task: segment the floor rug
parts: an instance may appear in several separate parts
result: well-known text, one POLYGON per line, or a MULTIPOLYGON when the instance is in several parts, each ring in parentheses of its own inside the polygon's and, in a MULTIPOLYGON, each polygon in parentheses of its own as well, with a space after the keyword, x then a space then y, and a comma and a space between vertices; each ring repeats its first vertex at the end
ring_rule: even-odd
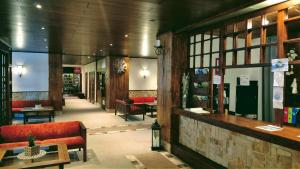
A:
POLYGON ((186 169, 190 169, 190 167, 182 162, 174 156, 170 154, 167 152, 149 152, 149 153, 133 155, 130 155, 126 156, 131 162, 135 167, 137 169, 181 169, 185 168, 186 169))
POLYGON ((111 134, 123 132, 134 131, 145 130, 150 129, 152 124, 150 123, 140 123, 142 124, 137 124, 119 125, 107 127, 104 126, 99 128, 92 129, 88 129, 88 134, 91 135, 107 134, 111 134))

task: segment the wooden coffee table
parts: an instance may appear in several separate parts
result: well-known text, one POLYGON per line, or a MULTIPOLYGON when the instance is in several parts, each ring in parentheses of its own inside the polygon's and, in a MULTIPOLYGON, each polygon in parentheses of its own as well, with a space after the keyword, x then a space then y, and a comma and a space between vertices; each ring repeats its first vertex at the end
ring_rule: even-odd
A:
POLYGON ((53 151, 47 151, 46 155, 38 159, 32 160, 21 160, 16 157, 16 155, 12 155, 8 153, 12 153, 12 150, 17 151, 23 152, 24 148, 6 149, 0 148, 0 169, 30 169, 43 168, 57 166, 60 168, 58 169, 62 169, 64 168, 64 164, 66 164, 70 163, 70 158, 68 152, 67 146, 65 143, 46 145, 41 145, 41 149, 48 148, 46 149, 55 150, 53 151))

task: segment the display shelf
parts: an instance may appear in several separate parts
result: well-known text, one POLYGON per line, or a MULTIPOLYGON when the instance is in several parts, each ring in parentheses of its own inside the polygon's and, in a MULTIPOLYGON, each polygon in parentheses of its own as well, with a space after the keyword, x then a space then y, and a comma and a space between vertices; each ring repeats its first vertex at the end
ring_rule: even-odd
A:
POLYGON ((300 65, 300 60, 295 60, 293 61, 289 61, 289 64, 292 65, 300 65))
POLYGON ((285 44, 291 44, 300 43, 300 38, 292 38, 294 39, 289 39, 284 41, 285 44))

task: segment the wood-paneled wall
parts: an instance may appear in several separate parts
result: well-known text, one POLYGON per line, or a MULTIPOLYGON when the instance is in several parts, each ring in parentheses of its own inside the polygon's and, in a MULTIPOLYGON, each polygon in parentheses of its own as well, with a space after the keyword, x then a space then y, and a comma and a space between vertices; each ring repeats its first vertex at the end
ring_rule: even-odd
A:
POLYGON ((49 100, 51 100, 54 107, 56 111, 61 111, 62 109, 62 101, 63 95, 62 97, 63 81, 62 76, 63 72, 62 61, 62 55, 60 54, 49 54, 49 100))
POLYGON ((177 35, 171 32, 169 32, 159 36, 160 39, 164 48, 164 54, 158 57, 158 121, 162 128, 162 136, 165 141, 170 143, 171 139, 171 118, 172 108, 175 106, 180 106, 180 89, 182 76, 186 69, 187 61, 187 55, 188 39, 186 35, 177 35))
POLYGON ((129 59, 128 57, 124 57, 125 61, 127 64, 127 70, 122 74, 118 74, 118 73, 114 71, 114 64, 117 59, 120 59, 120 57, 107 57, 106 60, 107 65, 106 88, 106 109, 114 109, 115 107, 115 100, 117 99, 121 99, 128 98, 129 94, 129 59))

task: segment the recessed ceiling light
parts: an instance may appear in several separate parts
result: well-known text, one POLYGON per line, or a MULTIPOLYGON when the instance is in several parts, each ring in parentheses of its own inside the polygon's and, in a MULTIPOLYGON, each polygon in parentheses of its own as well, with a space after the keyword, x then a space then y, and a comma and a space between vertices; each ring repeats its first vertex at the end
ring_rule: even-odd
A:
POLYGON ((90 56, 88 56, 88 59, 90 59, 90 56))
POLYGON ((23 24, 20 22, 17 23, 18 26, 22 26, 23 24))
POLYGON ((42 5, 37 3, 35 6, 37 7, 35 8, 41 9, 42 7, 42 5))
POLYGON ((128 34, 123 35, 127 38, 128 36, 128 34))
POLYGON ((47 40, 45 37, 44 39, 45 43, 47 40))
POLYGON ((41 27, 41 30, 44 30, 45 28, 46 27, 41 27))
POLYGON ((45 46, 46 49, 48 49, 48 46, 45 46))
POLYGON ((101 48, 100 52, 104 51, 102 50, 101 48))
POLYGON ((110 44, 110 46, 113 46, 113 44, 110 44))

